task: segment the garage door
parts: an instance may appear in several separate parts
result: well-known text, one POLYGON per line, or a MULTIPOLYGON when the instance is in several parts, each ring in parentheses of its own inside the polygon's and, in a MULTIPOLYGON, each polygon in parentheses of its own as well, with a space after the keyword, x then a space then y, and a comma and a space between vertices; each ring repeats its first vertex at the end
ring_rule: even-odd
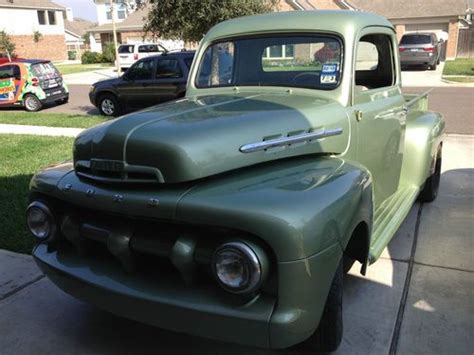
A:
POLYGON ((449 40, 448 29, 448 23, 434 23, 432 24, 410 24, 405 25, 405 33, 412 32, 431 32, 436 34, 438 39, 442 39, 445 41, 441 47, 441 54, 440 58, 444 61, 446 59, 447 41, 449 40))
POLYGON ((433 32, 437 34, 438 39, 448 40, 448 23, 436 23, 434 24, 410 24, 405 26, 405 32, 433 32))

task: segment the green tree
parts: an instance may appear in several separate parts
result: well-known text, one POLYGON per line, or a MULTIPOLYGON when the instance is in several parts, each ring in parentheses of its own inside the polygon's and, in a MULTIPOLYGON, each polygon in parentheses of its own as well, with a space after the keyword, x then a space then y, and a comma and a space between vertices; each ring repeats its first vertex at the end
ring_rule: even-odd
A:
POLYGON ((183 40, 187 42, 199 42, 208 31, 212 27, 220 22, 237 17, 268 12, 272 11, 276 6, 279 0, 169 0, 163 1, 155 0, 150 3, 151 8, 144 29, 148 33, 158 37, 176 40, 183 40))
POLYGON ((10 56, 14 57, 15 55, 15 47, 16 49, 15 43, 14 43, 9 35, 6 31, 2 30, 1 32, 0 30, 0 50, 6 50, 9 54, 10 56))

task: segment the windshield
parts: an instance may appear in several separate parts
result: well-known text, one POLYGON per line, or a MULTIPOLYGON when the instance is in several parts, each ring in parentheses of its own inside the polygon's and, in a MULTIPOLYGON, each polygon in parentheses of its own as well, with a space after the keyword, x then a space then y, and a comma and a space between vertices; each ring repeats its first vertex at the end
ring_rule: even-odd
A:
POLYGON ((431 37, 428 35, 406 35, 402 37, 401 42, 400 44, 404 45, 421 44, 430 44, 431 42, 431 37))
POLYGON ((317 89, 332 89, 338 86, 340 80, 342 53, 341 43, 336 37, 323 35, 311 36, 281 36, 274 37, 266 37, 237 39, 213 44, 208 47, 201 60, 195 85, 200 88, 231 86, 274 86, 297 87, 317 89))

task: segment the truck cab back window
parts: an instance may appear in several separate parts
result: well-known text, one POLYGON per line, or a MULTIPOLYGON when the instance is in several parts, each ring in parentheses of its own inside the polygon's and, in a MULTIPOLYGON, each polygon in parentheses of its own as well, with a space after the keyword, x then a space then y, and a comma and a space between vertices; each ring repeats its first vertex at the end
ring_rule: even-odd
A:
POLYGON ((365 90, 391 86, 395 83, 394 60, 394 56, 392 48, 390 36, 379 34, 371 34, 361 38, 358 44, 355 70, 355 81, 356 89, 365 90))

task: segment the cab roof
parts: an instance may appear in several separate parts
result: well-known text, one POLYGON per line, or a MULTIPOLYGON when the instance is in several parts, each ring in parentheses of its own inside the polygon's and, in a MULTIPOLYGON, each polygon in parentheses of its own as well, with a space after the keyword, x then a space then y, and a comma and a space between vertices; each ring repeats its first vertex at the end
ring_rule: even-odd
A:
POLYGON ((354 35, 360 30, 366 27, 375 26, 394 28, 392 24, 385 18, 372 13, 346 10, 317 10, 315 11, 301 11, 279 12, 237 18, 220 23, 211 29, 206 36, 206 41, 211 41, 218 38, 266 32, 289 32, 314 31, 338 33, 346 36, 351 33, 354 35))

